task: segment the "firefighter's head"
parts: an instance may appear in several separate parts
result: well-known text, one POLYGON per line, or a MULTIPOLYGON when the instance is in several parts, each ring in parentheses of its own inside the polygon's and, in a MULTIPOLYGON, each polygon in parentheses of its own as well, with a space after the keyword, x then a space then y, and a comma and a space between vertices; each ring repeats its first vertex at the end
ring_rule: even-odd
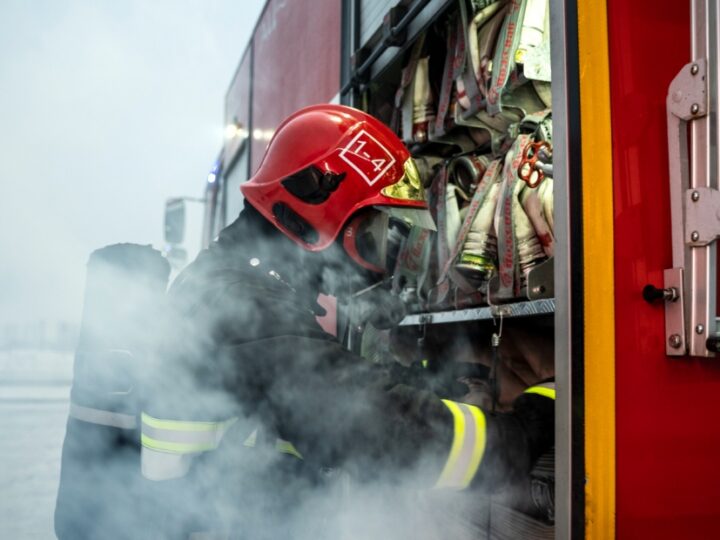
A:
POLYGON ((325 104, 305 108, 291 115, 276 130, 257 173, 241 187, 243 194, 253 207, 283 233, 307 251, 314 252, 324 251, 340 237, 344 249, 357 264, 374 272, 392 271, 389 265, 396 254, 397 241, 411 225, 434 228, 425 200, 423 187, 416 167, 406 148, 390 129, 367 113, 345 106, 325 104))

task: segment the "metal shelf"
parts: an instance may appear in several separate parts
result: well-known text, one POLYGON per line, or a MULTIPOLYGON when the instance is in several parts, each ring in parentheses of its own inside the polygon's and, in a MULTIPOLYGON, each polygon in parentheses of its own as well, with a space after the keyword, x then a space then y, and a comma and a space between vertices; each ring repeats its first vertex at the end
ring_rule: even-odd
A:
POLYGON ((492 319, 501 315, 505 318, 534 316, 555 313, 555 300, 551 298, 518 302, 517 303, 478 307, 447 311, 412 314, 405 317, 399 324, 403 326, 409 326, 427 324, 443 324, 492 319))

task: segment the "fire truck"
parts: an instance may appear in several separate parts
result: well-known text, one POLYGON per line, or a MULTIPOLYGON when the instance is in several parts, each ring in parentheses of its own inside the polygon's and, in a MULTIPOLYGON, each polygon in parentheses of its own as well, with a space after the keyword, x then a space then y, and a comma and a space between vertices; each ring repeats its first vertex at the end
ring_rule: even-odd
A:
MULTIPOLYGON (((434 243, 445 243, 445 271, 465 256, 476 273, 461 275, 474 284, 482 265, 452 239, 450 228, 459 236, 471 210, 450 200, 450 192, 471 200, 483 184, 472 177, 474 165, 486 173, 494 161, 527 191, 549 181, 553 209, 545 208, 545 222, 552 221, 553 250, 542 240, 536 261, 520 260, 517 233, 507 229, 512 211, 495 210, 490 230, 496 236, 488 257, 496 275, 471 294, 460 286, 460 299, 427 295, 399 325, 430 334, 435 330, 472 332, 498 317, 546 327, 555 337, 556 416, 554 533, 556 538, 691 539, 720 538, 720 424, 715 417, 720 408, 720 340, 717 333, 717 239, 720 234, 718 70, 720 59, 720 7, 717 0, 693 0, 689 3, 603 0, 268 0, 232 79, 225 100, 226 139, 208 176, 205 192, 204 246, 243 209, 239 186, 256 172, 274 130, 287 115, 304 106, 326 101, 365 109, 394 128, 429 172, 428 190, 441 226, 434 243), (439 167, 457 163, 455 176, 438 187, 439 167), (458 210, 461 227, 450 223, 449 209, 458 210)), ((437 267, 430 286, 436 289, 448 273, 437 267)), ((499 197, 515 193, 505 178, 499 197)), ((437 244, 430 256, 437 266, 437 244)))

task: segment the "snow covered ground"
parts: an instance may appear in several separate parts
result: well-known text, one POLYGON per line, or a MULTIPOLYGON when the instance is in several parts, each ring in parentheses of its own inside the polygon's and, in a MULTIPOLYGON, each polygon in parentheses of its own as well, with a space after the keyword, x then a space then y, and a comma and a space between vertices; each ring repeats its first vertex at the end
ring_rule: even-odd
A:
POLYGON ((0 539, 51 539, 55 537, 53 531, 53 513, 59 478, 61 449, 65 431, 72 374, 72 354, 42 351, 0 351, 0 539))

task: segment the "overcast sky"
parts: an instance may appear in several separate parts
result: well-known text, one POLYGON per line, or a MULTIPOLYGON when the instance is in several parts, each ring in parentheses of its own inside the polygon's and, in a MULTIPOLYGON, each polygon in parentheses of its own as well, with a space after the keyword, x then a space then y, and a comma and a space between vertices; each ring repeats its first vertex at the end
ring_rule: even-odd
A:
POLYGON ((201 196, 205 178, 222 144, 223 98, 265 0, 0 0, 0 285, 0 321, 80 320, 85 263, 91 250, 115 242, 134 242, 161 247, 164 200, 175 195, 201 196))

